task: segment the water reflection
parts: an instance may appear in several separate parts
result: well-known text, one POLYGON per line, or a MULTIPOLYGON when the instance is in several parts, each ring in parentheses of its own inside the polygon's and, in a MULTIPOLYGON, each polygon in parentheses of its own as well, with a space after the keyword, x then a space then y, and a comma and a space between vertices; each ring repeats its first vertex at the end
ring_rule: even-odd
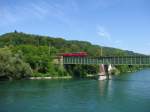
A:
POLYGON ((112 80, 106 80, 104 81, 100 81, 98 82, 99 86, 98 84, 100 96, 107 96, 111 93, 112 89, 111 85, 112 87, 112 80))

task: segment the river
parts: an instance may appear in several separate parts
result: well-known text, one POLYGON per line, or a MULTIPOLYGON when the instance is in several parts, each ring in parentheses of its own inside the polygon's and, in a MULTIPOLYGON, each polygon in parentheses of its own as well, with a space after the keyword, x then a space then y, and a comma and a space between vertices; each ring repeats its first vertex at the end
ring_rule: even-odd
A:
POLYGON ((150 112, 150 69, 146 69, 133 73, 124 74, 115 77, 111 80, 104 81, 92 80, 31 80, 9 81, 0 81, 0 112, 150 112))

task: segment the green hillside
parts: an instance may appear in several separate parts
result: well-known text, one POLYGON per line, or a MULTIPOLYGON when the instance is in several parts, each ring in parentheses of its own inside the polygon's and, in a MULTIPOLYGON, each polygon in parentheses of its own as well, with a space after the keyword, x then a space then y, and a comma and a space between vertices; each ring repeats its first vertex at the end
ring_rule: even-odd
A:
MULTIPOLYGON (((87 52, 89 56, 101 56, 101 47, 97 45, 94 45, 89 42, 84 41, 68 40, 61 38, 52 37, 35 35, 22 33, 18 32, 14 31, 16 32, 8 33, 4 34, 0 36, 0 46, 2 50, 0 50, 0 52, 4 52, 0 54, 0 59, 1 57, 0 64, 0 73, 1 78, 10 77, 19 79, 26 76, 28 77, 31 76, 59 76, 57 77, 65 76, 82 77, 86 77, 87 74, 97 74, 98 70, 98 68, 95 64, 95 66, 91 65, 68 65, 63 68, 59 66, 52 63, 53 61, 53 57, 57 57, 60 53, 73 52, 78 52, 83 51, 87 52), (4 56, 3 55, 6 50, 6 55, 9 55, 10 58, 11 56, 13 60, 16 55, 19 57, 15 58, 21 60, 21 62, 27 65, 31 68, 31 71, 27 73, 25 72, 24 71, 24 76, 20 75, 20 71, 17 71, 15 68, 16 72, 12 72, 5 74, 5 72, 9 70, 6 69, 13 69, 9 66, 4 69, 1 63, 6 63, 2 61, 4 56)), ((106 47, 103 46, 103 56, 117 56, 136 55, 140 55, 140 54, 132 52, 133 51, 127 51, 119 49, 114 48, 106 47)), ((117 67, 121 72, 125 72, 129 70, 133 70, 139 68, 138 66, 117 66, 117 67)), ((8 65, 10 65, 9 62, 8 61, 8 65)), ((14 67, 15 65, 17 63, 14 63, 14 67)))
MULTIPOLYGON (((16 46, 21 45, 25 45, 42 46, 49 46, 54 47, 60 52, 75 52, 84 51, 88 52, 90 56, 100 56, 101 54, 100 50, 101 47, 97 45, 93 45, 89 42, 83 41, 70 40, 66 40, 62 38, 51 37, 35 35, 13 32, 15 33, 7 33, 3 35, 0 36, 0 47, 3 47, 7 45, 7 46, 11 45, 16 46), (96 53, 93 53, 93 49, 94 51, 96 53)), ((104 56, 117 55, 138 55, 138 54, 131 51, 126 51, 119 49, 108 47, 104 47, 103 45, 103 54, 104 56)))

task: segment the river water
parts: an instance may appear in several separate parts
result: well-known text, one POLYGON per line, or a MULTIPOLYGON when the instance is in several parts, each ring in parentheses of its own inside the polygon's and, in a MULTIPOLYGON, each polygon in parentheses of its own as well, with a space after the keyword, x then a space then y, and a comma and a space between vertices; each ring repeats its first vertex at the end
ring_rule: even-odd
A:
POLYGON ((110 80, 105 81, 91 80, 30 80, 12 81, 8 82, 6 81, 0 82, 0 112, 150 112, 150 69, 146 69, 135 73, 122 74, 121 76, 117 76, 110 80))

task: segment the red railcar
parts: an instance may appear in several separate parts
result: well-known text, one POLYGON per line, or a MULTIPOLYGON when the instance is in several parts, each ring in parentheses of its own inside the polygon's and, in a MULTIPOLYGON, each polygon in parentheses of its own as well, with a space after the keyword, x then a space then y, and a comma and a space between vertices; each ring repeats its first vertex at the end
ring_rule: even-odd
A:
POLYGON ((65 53, 61 56, 68 57, 84 57, 88 55, 87 52, 77 52, 75 53, 65 53))

